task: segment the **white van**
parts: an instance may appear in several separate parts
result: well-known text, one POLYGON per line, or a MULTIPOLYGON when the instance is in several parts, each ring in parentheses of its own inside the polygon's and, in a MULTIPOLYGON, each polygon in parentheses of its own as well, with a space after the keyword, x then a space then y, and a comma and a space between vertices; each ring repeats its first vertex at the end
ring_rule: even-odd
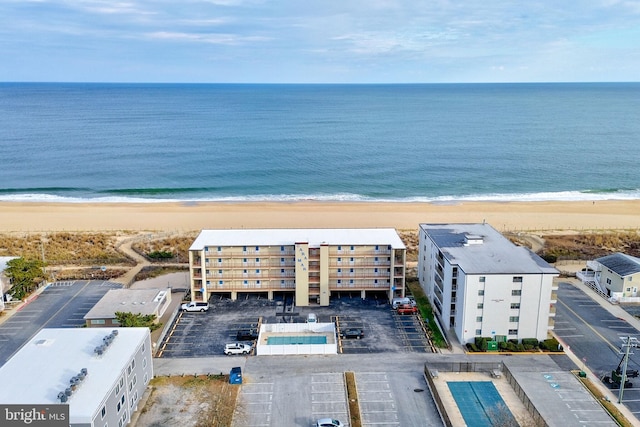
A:
POLYGON ((416 306, 416 302, 413 298, 405 297, 400 297, 396 298, 392 298, 392 309, 396 310, 400 305, 410 305, 414 307, 416 306))
POLYGON ((307 323, 317 323, 317 318, 316 314, 312 313, 309 313, 307 319, 307 323))

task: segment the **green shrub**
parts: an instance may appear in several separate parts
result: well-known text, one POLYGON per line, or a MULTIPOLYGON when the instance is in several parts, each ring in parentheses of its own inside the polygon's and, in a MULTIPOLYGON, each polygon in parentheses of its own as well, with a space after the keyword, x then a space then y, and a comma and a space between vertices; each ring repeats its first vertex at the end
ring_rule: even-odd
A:
POLYGON ((155 251, 148 253, 148 257, 152 259, 170 259, 174 257, 173 253, 169 251, 155 251))
POLYGON ((530 346, 533 348, 538 348, 539 344, 539 342, 537 339, 533 338, 523 338, 522 341, 522 343, 525 347, 530 346))
POLYGON ((540 348, 553 352, 563 351, 562 346, 561 347, 559 343, 555 338, 551 338, 545 340, 540 343, 540 348))
POLYGON ((558 258, 557 255, 549 253, 548 254, 544 254, 541 256, 544 261, 551 264, 556 263, 558 258))

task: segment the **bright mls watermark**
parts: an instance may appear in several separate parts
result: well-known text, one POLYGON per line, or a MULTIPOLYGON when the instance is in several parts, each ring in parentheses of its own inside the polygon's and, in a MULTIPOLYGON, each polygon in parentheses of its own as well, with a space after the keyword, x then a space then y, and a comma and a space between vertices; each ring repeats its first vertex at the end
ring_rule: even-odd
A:
POLYGON ((37 405, 14 405, 0 405, 0 426, 5 427, 26 426, 24 425, 43 427, 69 427, 69 406, 65 404, 37 405))

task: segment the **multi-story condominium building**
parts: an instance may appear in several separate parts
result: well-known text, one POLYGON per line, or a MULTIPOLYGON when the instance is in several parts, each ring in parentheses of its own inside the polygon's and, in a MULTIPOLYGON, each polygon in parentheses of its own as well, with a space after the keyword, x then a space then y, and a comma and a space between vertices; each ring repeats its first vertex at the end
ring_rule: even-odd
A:
POLYGON ((476 337, 492 337, 498 340, 532 338, 540 340, 547 339, 553 327, 557 286, 552 282, 559 272, 530 250, 513 244, 489 224, 419 224, 419 252, 418 275, 420 283, 431 302, 441 324, 445 330, 453 330, 457 338, 462 344, 473 342, 476 337))
POLYGON ((149 328, 120 328, 109 330, 98 328, 46 328, 41 330, 0 368, 3 385, 0 389, 0 402, 5 405, 13 404, 28 407, 36 405, 68 405, 68 426, 86 427, 123 426, 128 424, 153 375, 150 334, 149 328))
POLYGON ((243 229, 239 230, 203 230, 192 244, 189 251, 191 289, 193 300, 208 300, 211 294, 227 293, 233 299, 237 299, 239 293, 265 293, 270 300, 278 293, 295 294, 295 302, 298 307, 318 303, 323 306, 328 305, 332 293, 341 291, 360 292, 362 298, 366 297, 368 292, 384 293, 385 298, 391 299, 396 296, 404 296, 406 247, 394 229, 243 229))

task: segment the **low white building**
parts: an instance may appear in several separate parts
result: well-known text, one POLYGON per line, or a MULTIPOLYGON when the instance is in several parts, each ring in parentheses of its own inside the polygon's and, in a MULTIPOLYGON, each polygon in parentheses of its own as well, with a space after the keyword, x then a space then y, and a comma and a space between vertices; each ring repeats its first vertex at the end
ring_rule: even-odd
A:
POLYGON ((461 344, 473 342, 476 337, 491 337, 497 340, 532 338, 543 340, 549 338, 555 314, 556 290, 553 280, 560 273, 530 250, 513 244, 489 224, 419 224, 419 251, 418 274, 419 281, 429 299, 444 330, 453 330, 461 344))
POLYGON ((0 404, 23 404, 28 405, 69 404, 69 426, 122 427, 130 422, 132 413, 137 410, 138 403, 153 375, 150 335, 148 328, 119 328, 107 330, 99 328, 54 328, 41 330, 0 368, 2 383, 0 390, 0 404))
POLYGON ((171 288, 163 289, 111 289, 99 300, 83 318, 87 327, 119 327, 120 325, 116 318, 115 312, 122 312, 143 315, 155 315, 156 324, 169 306, 171 301, 171 288))
POLYGON ((9 290, 10 286, 9 280, 4 273, 4 269, 5 270, 9 261, 18 257, 0 257, 0 313, 5 309, 5 302, 4 304, 6 290, 9 290))

